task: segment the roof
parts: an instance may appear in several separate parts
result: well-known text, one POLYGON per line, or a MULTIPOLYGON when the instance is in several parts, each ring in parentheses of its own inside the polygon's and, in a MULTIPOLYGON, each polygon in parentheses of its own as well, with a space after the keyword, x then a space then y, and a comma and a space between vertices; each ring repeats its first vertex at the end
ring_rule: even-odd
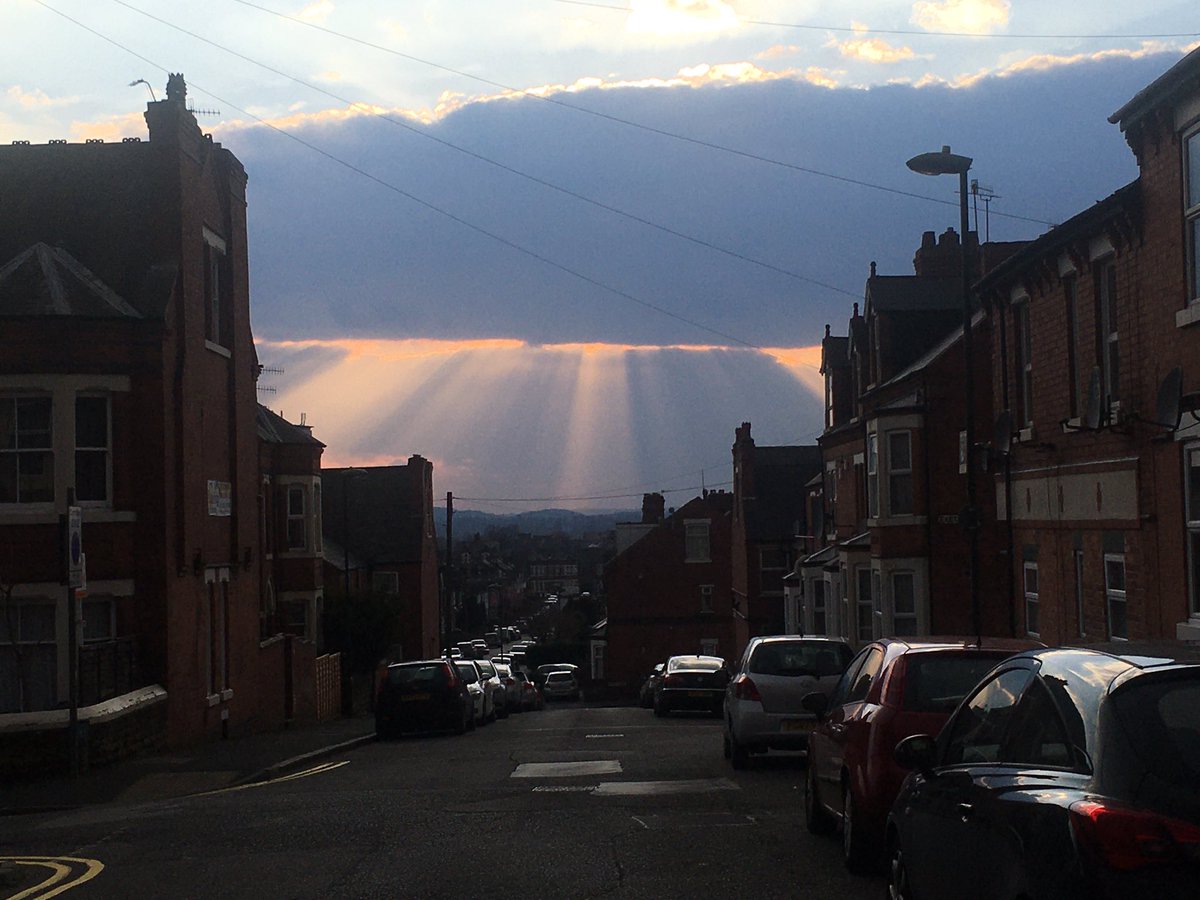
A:
POLYGON ((261 404, 257 405, 257 419, 256 423, 258 434, 261 439, 270 443, 291 444, 311 444, 324 447, 323 443, 312 436, 310 427, 294 425, 261 404))
POLYGON ((141 314, 64 249, 37 242, 0 267, 0 316, 70 316, 92 318, 119 318, 142 319, 141 314))
POLYGON ((803 559, 800 565, 805 568, 822 566, 836 558, 838 548, 834 545, 829 545, 803 559))
POLYGON ((962 280, 958 278, 937 278, 912 275, 896 276, 882 276, 876 275, 869 278, 867 284, 867 305, 876 312, 946 311, 962 308, 962 280))
POLYGON ((821 373, 825 373, 827 369, 835 367, 844 368, 850 364, 849 349, 850 338, 846 336, 839 336, 827 335, 822 339, 821 373))
POLYGON ((1186 55, 1165 73, 1140 91, 1130 100, 1110 116, 1108 121, 1113 124, 1119 124, 1123 132, 1128 130, 1147 114, 1159 106, 1172 102, 1179 93, 1196 89, 1197 81, 1200 76, 1200 48, 1196 48, 1186 55))

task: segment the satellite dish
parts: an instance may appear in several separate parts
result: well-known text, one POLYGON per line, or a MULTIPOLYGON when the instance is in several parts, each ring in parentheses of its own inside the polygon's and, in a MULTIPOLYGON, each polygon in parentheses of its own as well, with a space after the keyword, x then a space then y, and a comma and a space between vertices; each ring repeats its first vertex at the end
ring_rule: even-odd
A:
POLYGON ((1170 431, 1175 431, 1179 426, 1181 413, 1182 393, 1182 370, 1181 366, 1176 366, 1165 377, 1160 385, 1157 396, 1155 424, 1160 426, 1170 431))
POLYGON ((1100 423, 1102 395, 1101 390, 1101 372, 1099 367, 1094 367, 1089 379, 1087 397, 1083 426, 1090 430, 1098 430, 1100 423))
POLYGON ((1002 456, 1008 455, 1011 449, 1013 432, 1012 423, 1012 413, 1008 410, 1003 410, 997 418, 994 427, 993 448, 996 453, 1002 456))

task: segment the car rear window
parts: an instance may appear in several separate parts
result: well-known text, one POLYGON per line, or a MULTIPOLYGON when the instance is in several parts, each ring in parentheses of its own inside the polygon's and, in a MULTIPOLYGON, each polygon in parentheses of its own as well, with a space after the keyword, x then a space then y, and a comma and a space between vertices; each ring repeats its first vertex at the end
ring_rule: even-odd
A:
POLYGON ((749 673, 770 676, 800 676, 823 677, 840 675, 852 657, 850 647, 842 644, 829 643, 773 641, 761 644, 755 649, 749 662, 749 673))
POLYGON ((475 683, 479 680, 479 676, 475 666, 468 664, 461 664, 457 666, 460 676, 468 683, 475 683))
POLYGON ((573 680, 574 676, 571 672, 557 671, 548 674, 547 681, 568 681, 573 680))
POLYGON ((1151 772, 1172 784, 1200 788, 1200 670, 1183 678, 1161 679, 1147 679, 1144 685, 1134 684, 1114 694, 1114 703, 1120 718, 1151 772))
POLYGON ((444 686, 447 682, 445 665, 440 664, 433 664, 424 666, 414 666, 392 667, 388 669, 388 684, 397 687, 422 687, 427 688, 444 686))
POLYGON ((910 653, 904 657, 905 667, 904 675, 905 681, 903 707, 906 711, 952 713, 966 694, 1000 661, 1001 657, 979 654, 910 653))

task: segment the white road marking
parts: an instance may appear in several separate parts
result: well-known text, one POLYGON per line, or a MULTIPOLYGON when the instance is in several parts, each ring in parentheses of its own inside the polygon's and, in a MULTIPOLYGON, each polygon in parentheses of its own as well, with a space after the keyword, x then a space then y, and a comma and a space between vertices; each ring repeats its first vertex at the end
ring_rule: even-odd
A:
POLYGON ((540 785, 532 788, 532 792, 559 793, 573 793, 571 792, 584 793, 595 791, 597 786, 593 785, 540 785))
POLYGON ((618 760, 598 760, 594 761, 559 762, 555 763, 527 763, 519 764, 509 777, 515 778, 548 778, 616 774, 623 772, 621 764, 618 760))
POLYGON ((741 790, 737 784, 726 778, 711 779, 680 780, 672 781, 614 782, 602 782, 593 793, 598 796, 661 795, 692 793, 705 793, 728 790, 741 790))
POLYGON ((621 738, 625 737, 625 735, 620 733, 610 733, 608 734, 589 734, 584 737, 587 739, 598 739, 621 738))

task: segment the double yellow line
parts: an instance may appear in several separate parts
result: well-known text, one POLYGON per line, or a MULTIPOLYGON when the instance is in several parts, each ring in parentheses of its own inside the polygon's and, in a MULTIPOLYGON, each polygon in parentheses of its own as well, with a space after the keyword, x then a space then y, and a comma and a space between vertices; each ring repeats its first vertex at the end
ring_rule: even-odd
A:
POLYGON ((6 900, 47 900, 85 883, 96 877, 105 867, 97 860, 80 858, 27 856, 25 857, 0 857, 0 862, 5 862, 15 865, 37 867, 51 870, 49 876, 40 883, 11 896, 6 900))

